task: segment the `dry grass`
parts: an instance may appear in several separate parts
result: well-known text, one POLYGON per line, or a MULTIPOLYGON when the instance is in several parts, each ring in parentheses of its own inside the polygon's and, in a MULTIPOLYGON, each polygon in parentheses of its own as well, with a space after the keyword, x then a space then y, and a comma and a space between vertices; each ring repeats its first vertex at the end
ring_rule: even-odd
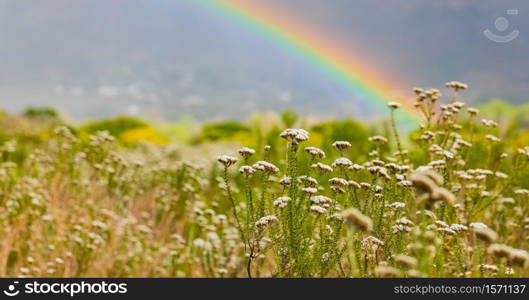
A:
POLYGON ((287 129, 276 137, 284 139, 284 149, 242 149, 236 154, 219 156, 218 162, 200 167, 182 160, 170 147, 156 146, 140 147, 132 152, 116 145, 113 137, 102 132, 85 140, 74 135, 66 127, 59 127, 44 147, 35 148, 23 163, 14 164, 10 155, 18 148, 14 142, 5 143, 1 149, 3 160, 0 166, 0 276, 79 277, 246 277, 497 277, 528 276, 529 191, 524 188, 529 159, 529 149, 503 142, 498 136, 497 124, 491 120, 480 120, 478 111, 457 101, 457 93, 467 88, 461 83, 451 83, 446 86, 454 91, 446 105, 440 105, 440 91, 416 89, 417 107, 422 116, 420 129, 409 141, 400 137, 392 113, 400 108, 396 102, 388 104, 392 123, 388 136, 371 136, 371 151, 361 160, 348 154, 355 141, 324 141, 335 148, 331 154, 310 145, 310 133, 301 129, 287 129), (272 159, 271 151, 281 152, 283 159, 272 159))

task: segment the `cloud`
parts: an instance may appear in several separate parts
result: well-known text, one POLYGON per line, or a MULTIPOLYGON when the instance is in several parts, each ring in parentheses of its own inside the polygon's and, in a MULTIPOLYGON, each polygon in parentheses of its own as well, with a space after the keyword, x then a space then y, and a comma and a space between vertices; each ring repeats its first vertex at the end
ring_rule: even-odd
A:
MULTIPOLYGON (((0 77, 2 84, 0 91, 0 105, 11 111, 27 105, 56 105, 67 111, 75 112, 77 117, 99 117, 102 110, 109 114, 121 113, 131 102, 141 104, 141 111, 158 109, 170 117, 183 113, 199 114, 207 119, 210 115, 240 118, 253 111, 280 110, 289 107, 309 113, 333 114, 332 107, 339 107, 340 114, 363 114, 352 109, 350 103, 357 97, 315 66, 280 45, 271 42, 255 31, 222 15, 207 11, 193 4, 194 0, 140 0, 118 1, 90 0, 51 0, 38 4, 33 1, 0 1, 0 16, 4 25, 0 27, 0 77), (94 14, 98 16, 98 22, 92 22, 94 14)), ((272 5, 291 17, 306 23, 307 28, 315 28, 362 59, 366 65, 390 80, 401 81, 402 88, 407 90, 414 86, 438 87, 451 80, 468 81, 472 88, 480 91, 467 93, 481 102, 492 96, 524 101, 529 93, 525 87, 529 81, 527 53, 529 38, 525 31, 529 23, 523 14, 529 10, 529 1, 515 0, 335 0, 331 1, 305 0, 275 0, 272 5), (489 41, 481 35, 485 28, 493 27, 495 18, 505 15, 505 9, 520 9, 520 17, 510 16, 512 27, 521 30, 521 36, 511 44, 499 45, 489 41)), ((268 4, 272 1, 252 0, 268 4)))

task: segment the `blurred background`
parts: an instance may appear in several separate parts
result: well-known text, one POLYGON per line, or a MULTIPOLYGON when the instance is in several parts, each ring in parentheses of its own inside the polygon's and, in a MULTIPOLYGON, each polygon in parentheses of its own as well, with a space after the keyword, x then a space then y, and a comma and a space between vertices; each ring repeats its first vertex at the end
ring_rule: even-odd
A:
MULTIPOLYGON (((189 117, 195 120, 243 120, 255 112, 280 112, 290 108, 300 113, 325 117, 349 117, 360 118, 377 114, 350 92, 302 60, 234 21, 206 9, 193 0, 24 0, 0 0, 0 107, 12 112, 19 112, 29 106, 50 106, 65 112, 77 120, 97 119, 124 114, 175 122, 189 117)), ((469 84, 470 90, 465 92, 463 100, 473 103, 481 103, 497 98, 513 104, 527 103, 529 92, 529 2, 520 0, 450 0, 438 1, 416 0, 396 1, 390 0, 275 0, 266 2, 287 15, 325 33, 327 37, 355 50, 355 55, 366 58, 366 63, 388 78, 397 78, 403 88, 422 87, 442 87, 446 81, 458 80, 469 84), (501 36, 518 29, 519 36, 508 43, 494 43, 482 33, 487 29, 501 36), (507 14, 507 10, 517 10, 517 15, 507 14), (495 21, 504 16, 502 24, 495 21)))

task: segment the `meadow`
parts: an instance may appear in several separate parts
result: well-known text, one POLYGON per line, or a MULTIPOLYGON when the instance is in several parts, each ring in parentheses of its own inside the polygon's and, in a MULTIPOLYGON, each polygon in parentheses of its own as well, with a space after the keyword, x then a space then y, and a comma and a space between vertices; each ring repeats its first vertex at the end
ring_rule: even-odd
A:
POLYGON ((529 277, 529 132, 522 116, 499 115, 503 120, 491 119, 490 115, 510 107, 497 102, 481 109, 470 107, 463 102, 466 85, 451 81, 443 91, 415 89, 418 128, 411 131, 400 130, 393 116, 402 108, 399 103, 388 103, 388 117, 381 121, 360 123, 353 120, 311 120, 287 111, 280 115, 255 117, 247 123, 227 122, 204 124, 194 131, 176 126, 160 129, 136 118, 122 117, 75 126, 67 123, 52 109, 29 109, 20 115, 5 113, 0 116, 0 277, 11 277, 529 277))

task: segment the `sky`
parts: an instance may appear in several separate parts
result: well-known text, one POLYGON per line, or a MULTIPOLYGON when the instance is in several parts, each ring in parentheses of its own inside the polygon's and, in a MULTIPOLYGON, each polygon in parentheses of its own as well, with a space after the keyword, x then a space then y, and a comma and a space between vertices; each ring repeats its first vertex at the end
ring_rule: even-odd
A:
MULTIPOLYGON (((191 116, 201 120, 242 119, 255 112, 281 111, 290 107, 302 113, 330 117, 356 117, 377 116, 380 112, 306 61, 225 15, 204 9, 193 0, 0 0, 0 107, 17 112, 28 106, 54 106, 79 119, 91 119, 123 114, 142 115, 170 120, 191 116)), ((471 89, 463 95, 465 101, 476 103, 500 97, 514 103, 525 103, 529 97, 529 2, 522 0, 407 0, 403 1, 387 0, 247 0, 268 5, 311 28, 324 33, 327 38, 340 44, 362 60, 363 64, 399 84, 399 88, 410 91, 414 87, 443 87, 446 81, 456 80, 468 83, 471 89), (508 43, 495 43, 483 33, 487 29, 501 38, 518 29, 519 35, 508 43)))

